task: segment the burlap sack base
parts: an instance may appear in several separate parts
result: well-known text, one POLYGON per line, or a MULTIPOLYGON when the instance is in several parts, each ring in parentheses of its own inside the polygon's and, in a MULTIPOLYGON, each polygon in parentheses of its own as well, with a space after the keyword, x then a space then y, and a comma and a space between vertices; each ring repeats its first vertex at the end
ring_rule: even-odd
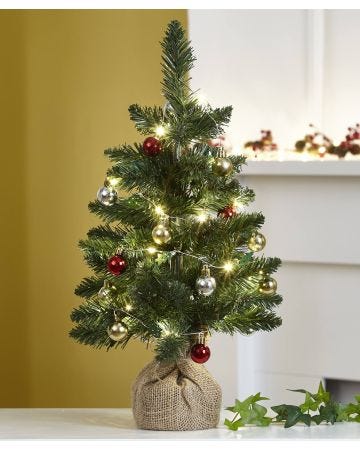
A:
POLYGON ((157 430, 178 431, 208 429, 216 427, 219 421, 222 395, 220 386, 203 365, 194 363, 190 358, 180 360, 174 364, 166 364, 153 361, 144 367, 137 377, 132 387, 132 404, 134 418, 138 428, 150 430, 157 430))

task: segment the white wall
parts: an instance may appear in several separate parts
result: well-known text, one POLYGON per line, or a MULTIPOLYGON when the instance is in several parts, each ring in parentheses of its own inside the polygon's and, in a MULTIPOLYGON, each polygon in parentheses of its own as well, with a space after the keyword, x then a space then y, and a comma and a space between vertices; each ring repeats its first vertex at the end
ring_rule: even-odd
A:
POLYGON ((307 72, 307 41, 305 37, 307 25, 307 13, 299 10, 282 11, 222 10, 217 11, 199 10, 190 10, 189 15, 190 36, 198 59, 192 74, 192 87, 203 89, 212 105, 221 106, 229 104, 235 106, 229 133, 234 145, 257 137, 262 127, 271 128, 280 144, 289 145, 304 132, 304 125, 308 120, 306 99, 309 81, 304 76, 307 72))
POLYGON ((343 138, 348 126, 360 120, 360 103, 358 46, 360 41, 360 10, 189 10, 190 37, 196 50, 198 60, 192 74, 194 88, 202 88, 213 105, 233 104, 234 111, 229 133, 235 147, 247 140, 256 138, 261 128, 270 128, 281 147, 292 147, 295 141, 308 131, 307 124, 313 122, 336 140, 343 138))
POLYGON ((324 128, 327 132, 333 135, 337 138, 343 137, 346 131, 347 126, 354 124, 356 121, 360 122, 360 100, 359 77, 360 63, 358 58, 360 41, 360 10, 328 10, 325 12, 324 67, 324 91, 323 106, 324 128))
MULTIPOLYGON (((321 377, 360 380, 360 365, 356 358, 357 322, 360 312, 358 285, 360 278, 359 241, 360 217, 358 209, 359 177, 304 177, 248 176, 243 181, 255 189, 257 196, 253 208, 263 211, 266 217, 264 231, 268 239, 266 254, 282 257, 284 265, 277 275, 280 290, 285 300, 279 311, 284 320, 283 326, 274 332, 233 339, 226 336, 216 336, 211 343, 213 354, 208 366, 223 386, 225 404, 231 403, 236 396, 243 397, 260 390, 276 402, 297 401, 296 395, 284 389, 303 387, 314 390, 321 377)), ((335 138, 340 138, 348 125, 360 120, 360 92, 358 88, 357 47, 360 40, 360 11, 252 10, 190 10, 189 15, 190 35, 198 60, 192 74, 192 87, 203 89, 212 105, 220 106, 230 104, 234 106, 233 120, 229 129, 230 138, 235 146, 258 136, 261 128, 272 129, 277 142, 286 148, 307 131, 307 123, 314 122, 335 138)))

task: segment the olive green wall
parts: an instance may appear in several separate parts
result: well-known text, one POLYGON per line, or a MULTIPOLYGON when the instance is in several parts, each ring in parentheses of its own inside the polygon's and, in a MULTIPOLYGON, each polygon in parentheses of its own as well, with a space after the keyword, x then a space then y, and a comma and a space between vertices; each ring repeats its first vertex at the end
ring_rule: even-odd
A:
POLYGON ((27 282, 28 272, 27 249, 26 204, 25 200, 26 182, 25 148, 26 142, 25 92, 24 25, 22 14, 4 10, 0 15, 0 140, 1 144, 0 159, 1 174, 0 179, 1 204, 0 223, 0 259, 1 263, 0 276, 1 287, 0 300, 0 407, 10 406, 19 407, 27 404, 29 392, 29 380, 28 349, 27 282))
POLYGON ((186 10, 148 10, 72 11, 46 11, 0 12, 0 27, 2 67, 9 60, 1 74, 2 124, 5 128, 2 152, 2 192, 5 197, 0 238, 3 255, 2 312, 0 318, 1 371, 0 376, 0 406, 61 407, 124 407, 130 405, 130 385, 137 373, 153 355, 140 343, 134 342, 124 351, 101 351, 82 346, 68 339, 70 310, 81 300, 73 295, 74 287, 89 271, 83 261, 76 242, 98 221, 87 212, 87 203, 94 198, 98 187, 102 184, 108 163, 101 152, 109 146, 141 139, 128 119, 127 105, 135 102, 152 105, 163 103, 160 91, 160 41, 168 22, 174 18, 186 25, 186 10))

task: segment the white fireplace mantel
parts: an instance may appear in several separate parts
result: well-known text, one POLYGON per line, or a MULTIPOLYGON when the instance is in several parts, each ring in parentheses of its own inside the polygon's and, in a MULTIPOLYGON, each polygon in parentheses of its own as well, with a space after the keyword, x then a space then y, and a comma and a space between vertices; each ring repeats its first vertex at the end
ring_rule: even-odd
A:
MULTIPOLYGON (((0 409, 0 439, 57 439, 87 439, 116 440, 120 439, 131 440, 187 440, 218 440, 261 439, 302 439, 360 439, 360 425, 356 423, 337 423, 333 425, 324 425, 307 427, 300 424, 286 430, 282 425, 274 425, 267 427, 243 427, 236 432, 228 430, 223 424, 225 415, 223 413, 218 427, 208 430, 186 431, 157 431, 137 429, 130 409, 102 409, 98 408, 86 409, 41 409, 25 409, 16 408, 12 409, 0 409)), ((119 448, 135 448, 127 443, 123 446, 120 442, 119 448)), ((139 442, 136 447, 143 448, 139 442)))
POLYGON ((282 161, 249 161, 239 176, 240 183, 255 190, 255 202, 248 206, 246 211, 262 211, 265 216, 265 223, 262 230, 268 240, 264 252, 265 256, 279 256, 282 260, 282 266, 275 275, 278 282, 278 290, 284 300, 278 311, 283 320, 283 325, 270 333, 258 333, 248 337, 238 336, 233 338, 221 335, 214 337, 212 344, 212 356, 208 366, 224 388, 224 401, 227 405, 236 397, 241 398, 260 391, 277 403, 302 401, 302 396, 285 390, 300 388, 316 391, 319 381, 325 378, 360 381, 360 365, 357 355, 360 305, 360 161, 282 161), (222 367, 228 367, 225 374, 222 367))
POLYGON ((360 160, 351 160, 323 161, 321 160, 315 161, 254 161, 247 161, 247 165, 244 167, 243 174, 250 176, 315 176, 348 177, 355 176, 360 177, 360 160))

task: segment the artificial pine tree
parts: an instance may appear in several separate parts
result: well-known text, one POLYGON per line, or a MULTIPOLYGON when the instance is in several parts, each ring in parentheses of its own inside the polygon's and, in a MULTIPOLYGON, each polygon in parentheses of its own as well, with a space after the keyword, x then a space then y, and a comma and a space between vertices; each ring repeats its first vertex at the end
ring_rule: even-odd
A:
POLYGON ((99 348, 125 347, 130 339, 139 339, 154 346, 157 362, 170 365, 190 356, 195 363, 204 363, 211 355, 206 339, 211 332, 250 334, 259 330, 270 331, 282 323, 272 310, 282 301, 276 290, 276 281, 270 276, 280 266, 280 259, 256 255, 265 247, 265 239, 259 230, 265 219, 261 213, 246 213, 244 207, 255 198, 253 191, 241 185, 235 176, 245 161, 244 156, 227 156, 221 146, 214 145, 213 140, 223 132, 230 119, 232 107, 215 108, 199 103, 197 93, 189 89, 189 73, 196 59, 179 21, 169 23, 162 45, 162 91, 165 102, 164 106, 144 107, 134 104, 129 107, 130 117, 138 131, 146 137, 142 143, 127 144, 104 150, 113 164, 108 171, 104 186, 98 191, 97 200, 89 204, 89 210, 104 220, 104 224, 89 230, 87 239, 79 241, 85 260, 95 274, 82 280, 75 293, 86 301, 72 311, 71 318, 76 324, 69 334, 79 342, 99 348))

